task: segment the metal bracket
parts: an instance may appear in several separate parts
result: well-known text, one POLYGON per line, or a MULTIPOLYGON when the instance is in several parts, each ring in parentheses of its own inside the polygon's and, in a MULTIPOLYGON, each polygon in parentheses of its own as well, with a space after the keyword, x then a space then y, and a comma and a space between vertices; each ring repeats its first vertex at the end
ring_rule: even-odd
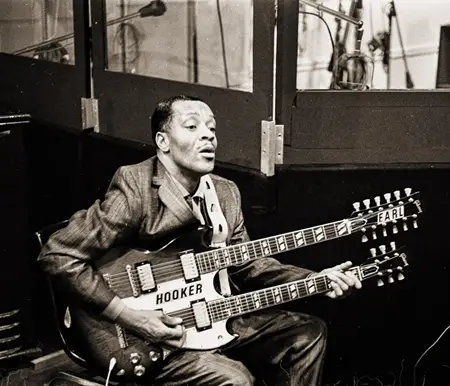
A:
POLYGON ((275 141, 275 164, 279 164, 277 165, 283 164, 284 148, 284 125, 275 125, 276 138, 275 141))
POLYGON ((99 117, 98 100, 94 98, 81 98, 82 114, 82 129, 88 129, 93 128, 95 132, 99 132, 99 117))
POLYGON ((275 125, 274 121, 263 121, 261 123, 261 163, 260 168, 261 172, 267 176, 273 176, 275 173, 275 165, 283 163, 284 130, 284 125, 275 125))
POLYGON ((261 172, 267 176, 273 176, 275 171, 275 123, 272 121, 267 121, 263 120, 261 123, 261 161, 260 168, 261 172))

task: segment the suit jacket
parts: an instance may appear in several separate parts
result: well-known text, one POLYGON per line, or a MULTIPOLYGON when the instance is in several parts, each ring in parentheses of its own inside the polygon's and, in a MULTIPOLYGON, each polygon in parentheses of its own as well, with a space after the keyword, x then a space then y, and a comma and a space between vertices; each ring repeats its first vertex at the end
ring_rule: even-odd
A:
MULTIPOLYGON (((117 242, 126 242, 127 238, 136 233, 147 238, 156 238, 198 221, 181 192, 179 187, 156 156, 137 164, 120 167, 114 175, 103 200, 96 200, 92 206, 74 214, 66 227, 54 233, 43 247, 37 261, 43 270, 57 278, 59 282, 89 305, 100 312, 104 311, 115 295, 91 264, 93 260, 101 256, 117 242)), ((246 291, 304 278, 312 271, 289 265, 284 265, 272 258, 267 257, 228 269, 230 281, 238 291, 246 291)), ((211 173, 222 210, 229 227, 228 244, 234 244, 249 241, 242 214, 240 192, 235 183, 211 173)))

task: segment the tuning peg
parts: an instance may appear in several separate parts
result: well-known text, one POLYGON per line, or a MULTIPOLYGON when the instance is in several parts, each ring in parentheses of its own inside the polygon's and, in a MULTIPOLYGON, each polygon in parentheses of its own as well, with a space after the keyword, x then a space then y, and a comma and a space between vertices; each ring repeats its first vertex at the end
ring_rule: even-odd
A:
POLYGON ((405 218, 404 220, 403 227, 403 231, 406 231, 404 232, 408 231, 408 226, 405 218))
POLYGON ((386 253, 386 246, 384 245, 380 245, 379 248, 379 249, 383 255, 384 254, 386 253))
POLYGON ((370 252, 373 258, 374 257, 376 256, 376 249, 374 248, 370 248, 370 252))
POLYGON ((387 203, 389 203, 391 199, 391 193, 386 193, 385 192, 384 197, 387 203))
POLYGON ((364 202, 363 203, 366 209, 369 209, 370 207, 370 199, 366 199, 362 201, 364 202))
POLYGON ((394 281, 393 277, 390 275, 388 277, 388 283, 392 284, 394 281))
POLYGON ((368 242, 368 237, 364 234, 363 234, 361 239, 362 243, 364 243, 368 242))
POLYGON ((380 206, 381 204, 381 200, 380 196, 376 196, 375 198, 374 196, 374 199, 376 206, 380 206))
POLYGON ((360 209, 360 202, 354 202, 353 205, 354 209, 357 211, 361 210, 360 209))
POLYGON ((405 188, 404 190, 406 195, 409 196, 410 196, 412 189, 410 188, 405 188))
POLYGON ((418 227, 417 221, 415 219, 413 222, 413 228, 417 229, 418 227))
POLYGON ((404 280, 405 278, 405 277, 402 272, 399 272, 397 275, 397 279, 400 281, 404 280))
POLYGON ((377 239, 377 236, 376 231, 373 231, 372 234, 372 239, 375 240, 377 239))
POLYGON ((394 190, 394 195, 397 201, 398 200, 400 199, 400 192, 401 191, 397 190, 395 192, 394 190))
POLYGON ((393 233, 396 234, 399 232, 397 225, 394 224, 393 227, 393 233))
POLYGON ((395 241, 391 241, 393 242, 390 242, 390 246, 392 251, 396 250, 396 245, 395 241))
POLYGON ((384 286, 384 283, 382 279, 378 279, 377 282, 377 286, 380 287, 384 286))
POLYGON ((383 224, 382 232, 383 236, 383 237, 387 237, 387 233, 386 224, 383 224))

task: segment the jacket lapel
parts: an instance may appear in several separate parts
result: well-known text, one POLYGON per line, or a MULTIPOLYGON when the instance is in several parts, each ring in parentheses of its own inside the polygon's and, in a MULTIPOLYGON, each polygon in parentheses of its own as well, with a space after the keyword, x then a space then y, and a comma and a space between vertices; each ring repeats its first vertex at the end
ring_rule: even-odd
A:
POLYGON ((197 220, 196 219, 186 200, 183 196, 179 188, 173 179, 169 175, 165 168, 159 160, 157 160, 156 170, 153 179, 153 184, 159 185, 158 192, 159 199, 181 224, 186 224, 197 220))

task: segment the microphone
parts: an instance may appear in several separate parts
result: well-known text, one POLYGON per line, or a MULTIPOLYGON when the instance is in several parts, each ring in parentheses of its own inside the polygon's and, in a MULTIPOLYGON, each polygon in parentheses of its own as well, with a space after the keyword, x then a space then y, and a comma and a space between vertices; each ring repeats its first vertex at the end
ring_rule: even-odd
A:
POLYGON ((355 49, 353 54, 344 54, 339 57, 335 72, 333 88, 337 89, 356 90, 365 90, 369 89, 369 85, 371 82, 373 75, 373 70, 374 64, 373 59, 361 52, 361 42, 363 34, 363 29, 361 28, 356 31, 355 49))

